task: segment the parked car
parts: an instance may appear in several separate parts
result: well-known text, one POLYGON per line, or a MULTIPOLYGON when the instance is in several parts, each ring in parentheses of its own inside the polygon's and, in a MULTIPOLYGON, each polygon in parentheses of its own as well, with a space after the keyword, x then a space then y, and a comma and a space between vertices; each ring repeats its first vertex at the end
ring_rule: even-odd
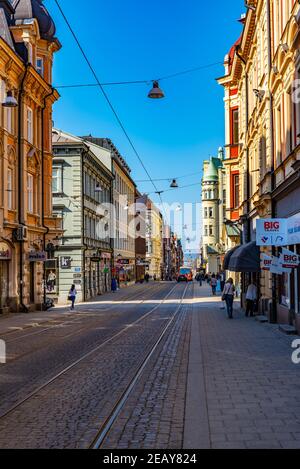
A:
POLYGON ((181 268, 179 271, 177 278, 177 282, 186 281, 184 282, 189 282, 193 281, 193 273, 191 269, 189 268, 181 268))

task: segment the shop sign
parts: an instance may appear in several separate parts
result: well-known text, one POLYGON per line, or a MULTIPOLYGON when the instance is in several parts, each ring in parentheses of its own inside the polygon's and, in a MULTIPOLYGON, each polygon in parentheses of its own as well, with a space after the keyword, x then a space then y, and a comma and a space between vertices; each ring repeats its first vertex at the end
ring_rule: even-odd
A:
POLYGON ((281 275, 284 273, 291 273, 291 269, 284 268, 282 263, 281 259, 274 256, 273 255, 270 270, 271 273, 281 275))
POLYGON ((256 227, 256 244, 259 246, 286 246, 288 236, 287 219, 258 219, 256 227))
POLYGON ((28 256, 29 262, 46 262, 47 258, 47 253, 43 251, 31 251, 28 256))
POLYGON ((291 251, 284 248, 282 249, 282 253, 280 257, 280 261, 282 262, 282 266, 285 268, 293 269, 298 268, 298 267, 300 263, 300 259, 298 255, 292 251, 291 251))
POLYGON ((117 260, 117 263, 121 265, 128 265, 130 264, 130 260, 128 259, 121 259, 117 260))
POLYGON ((262 254, 261 263, 261 269, 266 271, 270 271, 271 266, 273 258, 272 257, 265 254, 262 254))
POLYGON ((75 273, 74 275, 73 273, 73 278, 76 279, 81 279, 81 277, 82 277, 80 273, 78 274, 79 273, 75 273))
POLYGON ((11 247, 10 249, 9 245, 3 242, 0 242, 0 260, 11 260, 12 256, 11 247))
POLYGON ((287 245, 293 245, 300 244, 300 218, 299 214, 295 216, 288 219, 288 240, 287 245))
POLYGON ((60 257, 60 265, 61 269, 70 269, 71 267, 72 258, 68 256, 62 256, 64 257, 60 257))
POLYGON ((102 259, 98 256, 95 256, 90 258, 91 262, 100 262, 101 260, 102 259))
POLYGON ((81 272, 81 268, 80 267, 76 267, 75 266, 74 271, 78 273, 81 272))

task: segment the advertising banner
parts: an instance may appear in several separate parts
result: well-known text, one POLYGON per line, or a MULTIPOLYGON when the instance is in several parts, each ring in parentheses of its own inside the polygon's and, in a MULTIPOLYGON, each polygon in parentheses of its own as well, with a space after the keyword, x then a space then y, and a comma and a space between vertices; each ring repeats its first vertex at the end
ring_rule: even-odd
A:
POLYGON ((287 245, 291 245, 300 244, 300 216, 299 214, 295 216, 288 219, 287 223, 288 235, 287 245))
POLYGON ((278 258, 274 256, 273 255, 270 270, 271 273, 281 275, 284 273, 291 273, 291 269, 284 268, 281 260, 278 258))
POLYGON ((300 259, 298 255, 292 251, 282 248, 282 253, 280 256, 280 260, 284 268, 294 269, 298 267, 300 263, 300 259))
POLYGON ((261 261, 261 269, 266 271, 270 271, 271 266, 273 258, 272 256, 269 256, 265 254, 262 254, 261 261))
POLYGON ((257 237, 256 242, 258 246, 286 246, 288 241, 288 234, 287 219, 257 219, 256 234, 257 237))

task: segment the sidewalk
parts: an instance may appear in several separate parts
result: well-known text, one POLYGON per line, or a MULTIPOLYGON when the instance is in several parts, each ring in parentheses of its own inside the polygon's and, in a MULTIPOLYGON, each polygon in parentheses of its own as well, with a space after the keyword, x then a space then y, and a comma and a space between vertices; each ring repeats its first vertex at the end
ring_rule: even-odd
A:
POLYGON ((281 333, 276 325, 260 324, 252 318, 246 318, 236 303, 234 320, 227 319, 226 310, 222 309, 220 298, 211 298, 210 289, 206 286, 201 287, 197 286, 195 290, 194 306, 193 310, 186 406, 186 416, 184 440, 184 448, 300 448, 300 365, 293 364, 291 357, 293 351, 291 344, 298 336, 288 337, 281 333))

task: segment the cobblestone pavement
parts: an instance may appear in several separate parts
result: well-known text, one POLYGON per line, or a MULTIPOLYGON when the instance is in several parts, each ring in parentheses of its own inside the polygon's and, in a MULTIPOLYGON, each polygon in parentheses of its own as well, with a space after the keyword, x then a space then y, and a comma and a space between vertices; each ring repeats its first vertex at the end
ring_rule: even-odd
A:
MULTIPOLYGON (((182 285, 167 284, 160 287, 160 300, 170 291, 168 302, 164 305, 159 305, 157 292, 147 307, 147 311, 157 303, 158 308, 145 318, 96 352, 90 355, 83 361, 56 380, 18 408, 5 417, 0 419, 0 446, 4 448, 44 448, 87 447, 95 435, 100 425, 108 416, 115 403, 120 397, 133 377, 142 357, 147 354, 157 339, 176 307, 184 289, 182 285)), ((142 316, 140 306, 138 315, 135 319, 142 316)))
MULTIPOLYGON (((236 303, 234 320, 228 320, 219 297, 212 297, 207 285, 200 287, 194 284, 188 288, 186 297, 170 327, 152 356, 103 443, 102 448, 135 448, 158 449, 205 448, 300 448, 300 366, 292 363, 292 341, 296 338, 283 335, 276 325, 261 324, 251 318, 245 318, 236 303)), ((12 402, 15 395, 24 395, 65 366, 126 326, 132 324, 125 332, 92 354, 0 421, 0 448, 87 448, 130 383, 140 365, 177 309, 186 285, 158 284, 147 290, 129 290, 129 295, 137 293, 138 299, 119 305, 123 292, 112 307, 106 304, 85 307, 74 316, 63 319, 64 324, 45 332, 19 341, 14 339, 32 330, 12 333, 13 356, 8 364, 0 367, 0 381, 1 393, 0 414, 12 402), (134 325, 137 319, 151 311, 156 305, 157 309, 134 325), (170 295, 165 304, 159 304, 168 291, 170 295)))
POLYGON ((275 325, 261 324, 252 319, 246 319, 236 304, 234 321, 228 320, 219 298, 212 298, 207 286, 200 287, 196 285, 193 306, 186 306, 180 322, 175 327, 157 356, 130 397, 119 418, 115 423, 104 444, 103 448, 221 448, 250 448, 300 448, 300 366, 293 365, 291 359, 293 338, 284 336, 275 325))

